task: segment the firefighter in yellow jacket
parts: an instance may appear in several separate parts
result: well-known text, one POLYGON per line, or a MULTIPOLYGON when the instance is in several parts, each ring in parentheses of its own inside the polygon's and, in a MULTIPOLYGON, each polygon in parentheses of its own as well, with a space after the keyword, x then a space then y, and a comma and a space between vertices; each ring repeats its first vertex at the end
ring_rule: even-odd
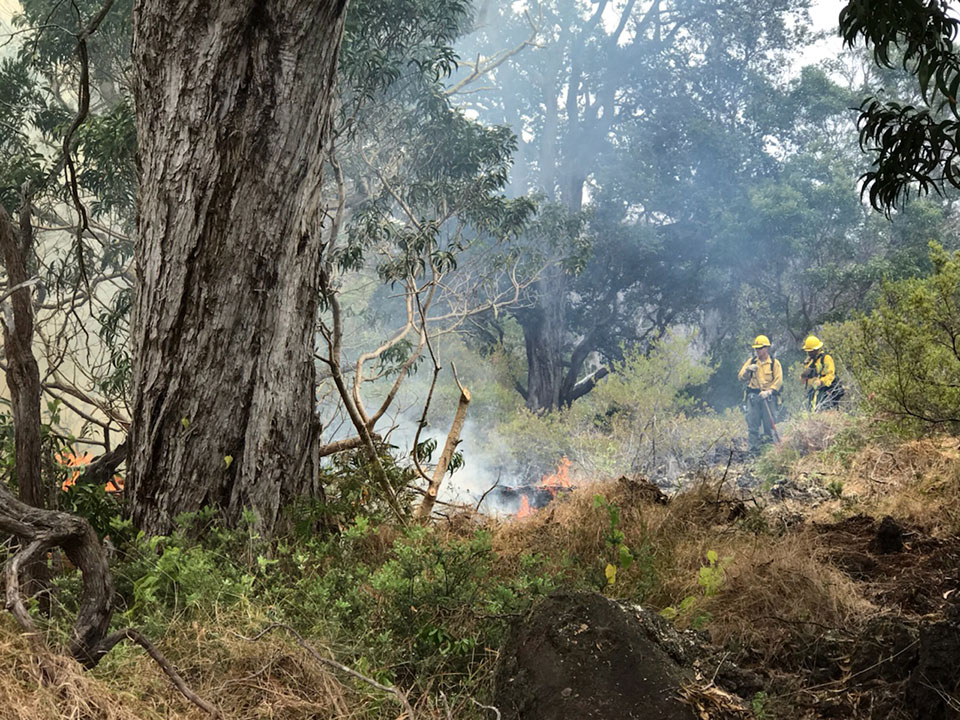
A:
POLYGON ((824 351, 822 341, 812 334, 806 338, 802 349, 807 353, 807 358, 800 376, 806 387, 809 406, 810 411, 816 412, 823 410, 836 409, 845 392, 842 384, 837 376, 835 364, 833 358, 824 351))
POLYGON ((747 384, 746 393, 746 417, 750 450, 754 451, 760 448, 761 444, 772 440, 775 429, 774 415, 778 406, 778 398, 783 382, 781 363, 770 355, 770 340, 764 335, 758 335, 752 344, 755 354, 744 363, 738 375, 739 379, 747 384))

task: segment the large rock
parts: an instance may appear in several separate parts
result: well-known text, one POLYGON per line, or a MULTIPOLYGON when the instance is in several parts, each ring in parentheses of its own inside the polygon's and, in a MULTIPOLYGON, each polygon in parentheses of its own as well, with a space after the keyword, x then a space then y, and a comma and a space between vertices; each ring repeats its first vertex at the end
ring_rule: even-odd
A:
POLYGON ((512 634, 502 651, 496 675, 496 703, 505 720, 696 720, 696 712, 679 699, 681 685, 690 679, 672 656, 684 648, 670 648, 670 655, 654 640, 656 628, 646 628, 641 615, 597 593, 560 593, 546 599, 512 634))
POLYGON ((960 623, 948 620, 922 626, 920 632, 917 665, 911 675, 907 688, 906 699, 917 720, 953 720, 960 717, 960 634, 960 623))

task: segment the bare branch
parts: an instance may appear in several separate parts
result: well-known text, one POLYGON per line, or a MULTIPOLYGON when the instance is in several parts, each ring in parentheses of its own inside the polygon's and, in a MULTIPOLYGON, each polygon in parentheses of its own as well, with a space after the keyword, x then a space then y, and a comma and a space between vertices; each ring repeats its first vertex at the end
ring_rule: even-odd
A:
POLYGON ((80 199, 76 168, 72 157, 72 144, 75 133, 85 121, 89 112, 90 100, 89 73, 89 62, 87 46, 87 39, 96 31, 111 8, 115 0, 106 0, 103 7, 77 36, 77 51, 80 64, 80 74, 78 92, 78 111, 63 139, 62 148, 63 159, 67 173, 68 186, 79 217, 76 235, 77 260, 80 277, 87 283, 87 276, 83 251, 83 231, 92 232, 85 207, 80 199))
MULTIPOLYGON (((536 42, 543 26, 536 23, 528 12, 524 12, 531 27, 531 33, 528 38, 513 48, 494 55, 485 61, 478 55, 476 62, 472 66, 471 73, 444 91, 445 95, 450 96, 456 94, 466 94, 464 88, 496 69, 509 59, 517 55, 528 47, 543 47, 536 42)), ((605 0, 601 5, 605 4, 605 0)))
POLYGON ((123 640, 128 640, 142 647, 168 677, 179 692, 189 701, 215 718, 222 718, 220 711, 213 705, 198 695, 188 686, 172 664, 140 631, 134 628, 127 628, 114 633, 104 640, 103 647, 105 653, 123 640))
POLYGON ((37 285, 41 281, 38 277, 18 283, 8 290, 2 295, 0 295, 0 304, 5 302, 19 290, 37 285))
MULTIPOLYGON (((330 442, 320 446, 318 449, 318 457, 325 457, 350 450, 361 448, 365 446, 365 439, 358 436, 330 442)), ((371 438, 379 441, 380 437, 376 433, 371 433, 371 438)))
POLYGON ((465 420, 466 414, 471 398, 469 391, 462 385, 456 373, 456 367, 452 365, 454 378, 460 390, 460 397, 451 428, 447 436, 445 446, 428 487, 425 496, 418 509, 417 516, 419 521, 424 522, 428 520, 432 512, 444 476, 460 439, 465 420))

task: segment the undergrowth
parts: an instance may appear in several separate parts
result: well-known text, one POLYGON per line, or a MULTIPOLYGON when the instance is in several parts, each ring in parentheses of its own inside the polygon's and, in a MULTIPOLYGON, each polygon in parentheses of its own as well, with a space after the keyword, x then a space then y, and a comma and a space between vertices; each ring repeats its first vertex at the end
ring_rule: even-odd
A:
MULTIPOLYGON (((856 628, 877 611, 851 578, 834 565, 811 523, 784 526, 762 503, 746 506, 720 492, 719 476, 710 475, 666 504, 653 503, 640 482, 624 480, 581 487, 526 519, 501 521, 473 515, 454 516, 431 527, 400 527, 357 504, 357 513, 334 532, 299 532, 269 543, 256 534, 252 516, 234 530, 222 530, 209 512, 181 518, 179 531, 165 537, 135 536, 127 526, 118 526, 112 560, 118 603, 115 625, 138 625, 161 646, 196 691, 218 704, 229 718, 296 720, 316 717, 395 718, 400 711, 392 697, 320 665, 281 628, 256 642, 250 639, 276 622, 292 627, 321 655, 334 658, 376 681, 405 689, 423 719, 489 717, 474 702, 490 702, 496 655, 509 629, 539 600, 556 589, 590 589, 663 612, 679 626, 703 629, 738 662, 782 673, 801 673, 824 628, 856 628)), ((935 535, 960 531, 960 449, 954 437, 860 446, 845 420, 798 418, 785 431, 785 441, 755 464, 754 471, 771 477, 829 476, 841 491, 810 512, 813 519, 828 518, 842 502, 846 513, 889 514, 935 535)), ((43 687, 26 645, 7 618, 0 627, 0 658, 10 670, 0 682, 0 695, 12 718, 192 718, 202 716, 170 690, 166 679, 138 647, 120 646, 91 674, 60 659, 63 691, 43 687)), ((54 616, 43 625, 53 640, 66 641, 79 598, 76 573, 65 568, 56 581, 54 616)), ((777 694, 758 703, 763 713, 777 712, 777 694)))

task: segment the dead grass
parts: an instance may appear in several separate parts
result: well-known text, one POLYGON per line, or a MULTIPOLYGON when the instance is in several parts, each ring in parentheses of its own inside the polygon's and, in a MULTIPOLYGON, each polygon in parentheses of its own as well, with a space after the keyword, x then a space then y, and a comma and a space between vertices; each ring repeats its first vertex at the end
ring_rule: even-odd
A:
MULTIPOLYGON (((497 573, 506 579, 521 574, 524 555, 540 555, 546 570, 573 583, 602 585, 604 565, 615 557, 607 539, 610 529, 609 512, 593 503, 596 493, 620 509, 620 529, 637 560, 604 592, 660 609, 691 596, 714 641, 755 663, 788 671, 799 670, 824 648, 824 639, 853 635, 880 609, 866 599, 865 589, 834 565, 822 534, 803 522, 782 532, 765 531, 762 522, 744 522, 744 507, 718 493, 719 473, 661 506, 628 482, 608 482, 582 487, 525 520, 496 521, 463 514, 437 526, 439 536, 463 539, 483 525, 492 531, 497 573), (707 598, 697 578, 710 550, 723 559, 723 578, 714 594, 707 598)), ((400 711, 391 697, 333 673, 281 633, 253 642, 245 640, 269 624, 270 609, 251 603, 226 615, 213 613, 202 623, 175 622, 157 642, 195 691, 221 708, 225 717, 240 720, 395 719, 400 711)), ((878 518, 886 513, 924 533, 943 537, 960 532, 960 441, 954 437, 866 446, 839 459, 831 445, 844 430, 841 421, 821 423, 805 418, 790 441, 796 453, 805 452, 790 471, 813 478, 841 477, 844 484, 843 497, 808 512, 808 519, 833 521, 839 515, 866 513, 878 518)), ((40 665, 7 617, 0 624, 0 720, 195 720, 206 717, 180 697, 157 668, 138 647, 119 647, 91 674, 69 660, 45 656, 42 660, 54 669, 52 683, 42 684, 40 665)), ((387 557, 398 530, 387 528, 368 536, 362 553, 372 562, 387 557)), ((417 712, 419 720, 443 719, 449 714, 438 697, 422 697, 417 712)), ((332 655, 351 666, 351 648, 337 647, 332 655)), ((454 707, 453 717, 479 717, 475 708, 454 707)), ((320 653, 328 653, 319 639, 308 639, 320 653)), ((680 624, 690 624, 690 615, 678 618, 680 624)), ((764 515, 752 510, 754 521, 764 515)))
POLYGON ((875 515, 891 515, 936 536, 951 535, 960 532, 960 461, 957 438, 938 438, 904 443, 893 447, 869 447, 860 452, 854 460, 847 481, 853 491, 863 498, 861 504, 872 508, 875 515))
POLYGON ((829 411, 813 414, 804 414, 783 424, 781 431, 783 446, 796 450, 802 456, 829 449, 845 434, 855 432, 860 435, 865 431, 860 425, 860 419, 847 413, 836 411, 829 411))
MULTIPOLYGON (((306 651, 280 632, 254 642, 245 640, 270 623, 257 615, 218 616, 209 627, 196 624, 174 625, 158 643, 180 670, 188 684, 200 695, 215 704, 229 720, 288 720, 397 718, 399 711, 395 699, 360 682, 341 676, 312 659, 306 651)), ((0 719, 7 720, 209 720, 209 716, 190 704, 172 688, 158 667, 138 648, 124 646, 114 650, 94 672, 87 672, 73 660, 50 653, 38 659, 10 619, 4 617, 0 629, 0 719), (42 683, 41 663, 52 680, 42 683)), ((417 708, 417 720, 439 720, 447 715, 434 698, 423 697, 417 708)), ((322 654, 329 654, 319 643, 314 646, 322 654)))
POLYGON ((954 436, 871 445, 855 453, 845 471, 829 465, 829 459, 822 459, 818 465, 815 458, 809 458, 808 469, 842 480, 844 498, 823 505, 808 513, 811 520, 825 522, 860 513, 877 517, 890 516, 935 537, 946 537, 960 534, 960 440, 954 436))
POLYGON ((864 599, 853 581, 830 563, 813 532, 804 529, 773 540, 762 538, 737 544, 733 550, 733 559, 718 593, 706 601, 705 606, 712 616, 711 632, 715 642, 739 648, 765 660, 776 659, 781 664, 801 664, 809 652, 809 646, 826 632, 845 633, 856 626, 877 609, 864 599))
MULTIPOLYGON (((698 612, 710 613, 708 627, 715 641, 765 659, 782 658, 791 653, 799 656, 827 629, 848 627, 874 611, 850 579, 829 563, 814 532, 802 528, 780 536, 750 532, 734 519, 737 503, 717 496, 716 481, 703 483, 698 489, 678 496, 668 505, 635 503, 624 484, 607 483, 577 490, 566 499, 523 520, 503 523, 496 531, 495 548, 506 558, 517 558, 524 553, 540 553, 558 560, 563 553, 586 562, 602 562, 609 520, 604 510, 593 507, 593 494, 600 493, 621 508, 622 530, 633 553, 648 552, 657 582, 646 590, 643 602, 658 609, 679 604, 684 597, 694 596, 698 612), (725 563, 724 577, 716 594, 706 598, 697 578, 709 550, 715 551, 725 563)), ((635 600, 638 586, 634 568, 644 567, 640 559, 629 570, 619 573, 616 585, 607 591, 635 600)))
POLYGON ((83 670, 80 665, 68 658, 48 653, 36 656, 26 638, 19 633, 11 617, 4 615, 0 621, 0 667, 4 668, 0 676, 0 716, 5 720, 125 720, 159 720, 163 717, 149 704, 141 703, 133 693, 117 690, 83 670))

